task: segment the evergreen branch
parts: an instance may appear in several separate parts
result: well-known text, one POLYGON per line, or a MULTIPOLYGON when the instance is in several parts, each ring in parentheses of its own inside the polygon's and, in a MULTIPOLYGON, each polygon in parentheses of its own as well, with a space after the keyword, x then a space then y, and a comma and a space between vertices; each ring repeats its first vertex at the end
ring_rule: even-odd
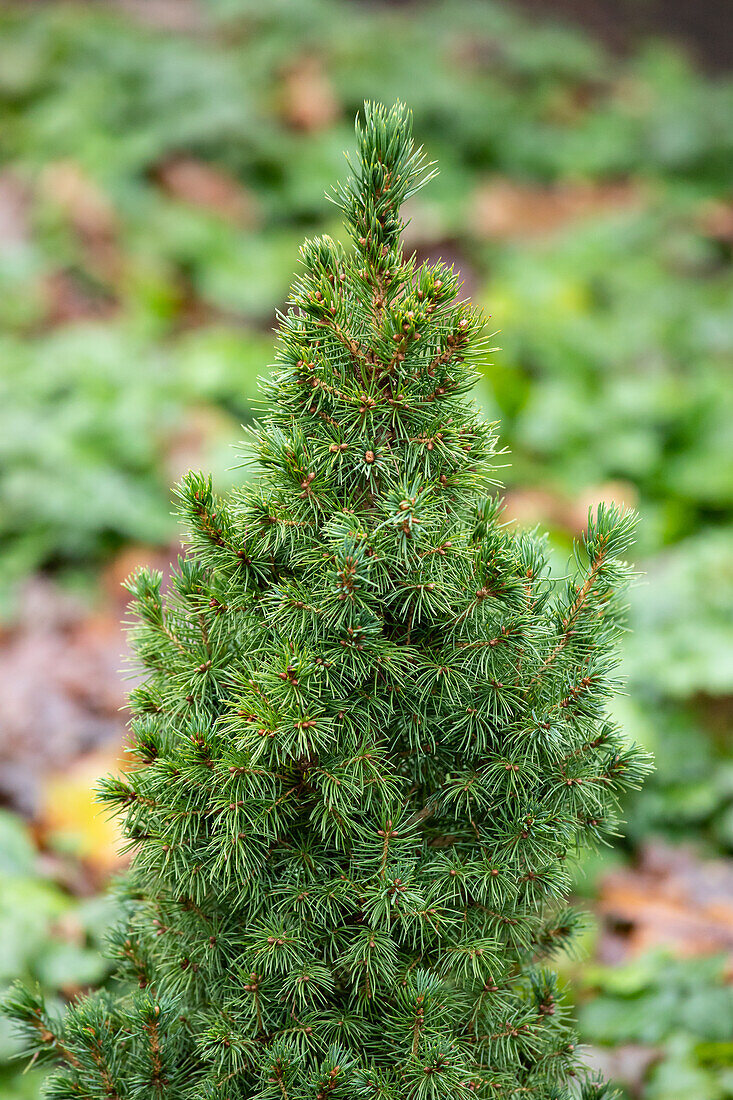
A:
POLYGON ((135 772, 101 783, 101 797, 122 819, 126 845, 137 853, 127 880, 128 914, 108 946, 115 965, 115 999, 91 996, 69 1006, 58 1029, 29 995, 14 995, 9 1007, 38 1057, 67 1062, 55 1092, 80 1098, 201 1097, 466 1100, 478 1090, 497 1097, 565 1095, 574 1072, 566 1011, 541 960, 572 943, 579 917, 555 908, 569 892, 568 851, 613 836, 620 794, 642 780, 649 761, 613 727, 605 715, 623 612, 619 600, 633 520, 614 508, 601 508, 588 523, 582 579, 564 584, 548 575, 542 538, 503 524, 494 482, 495 432, 479 421, 468 397, 486 350, 481 314, 459 299, 459 277, 447 264, 421 265, 401 252, 402 205, 433 173, 413 138, 407 108, 366 104, 350 175, 334 194, 355 244, 349 252, 326 236, 307 241, 280 332, 266 415, 250 429, 248 448, 258 476, 219 498, 207 476, 189 474, 177 492, 190 544, 164 599, 161 574, 143 570, 132 579, 135 649, 148 678, 133 691, 135 772))

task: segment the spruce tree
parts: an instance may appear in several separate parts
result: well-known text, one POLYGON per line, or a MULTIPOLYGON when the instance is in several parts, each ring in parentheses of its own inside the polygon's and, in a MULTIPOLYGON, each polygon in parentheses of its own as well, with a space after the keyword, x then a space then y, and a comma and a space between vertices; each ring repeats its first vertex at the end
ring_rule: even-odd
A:
POLYGON ((608 506, 591 516, 569 580, 549 577, 544 538, 504 523, 494 480, 495 430, 481 420, 469 396, 486 353, 483 315, 460 298, 458 276, 444 263, 420 265, 401 251, 401 207, 433 174, 412 138, 409 111, 367 104, 357 130, 358 155, 333 195, 354 241, 348 250, 327 236, 306 242, 279 336, 266 413, 249 440, 258 475, 222 498, 204 475, 190 473, 178 490, 189 544, 164 598, 159 574, 143 569, 129 581, 137 622, 131 636, 146 680, 132 692, 131 771, 103 782, 101 797, 121 821, 134 858, 123 887, 124 919, 109 941, 116 973, 108 989, 80 999, 56 1016, 36 993, 16 987, 7 1003, 36 1058, 56 1064, 45 1085, 52 1100, 459 1100, 463 1097, 597 1098, 611 1094, 579 1068, 572 1021, 548 961, 571 941, 581 917, 567 906, 569 862, 581 847, 609 840, 617 828, 617 796, 642 778, 647 760, 627 743, 605 711, 614 679, 634 516, 608 506))

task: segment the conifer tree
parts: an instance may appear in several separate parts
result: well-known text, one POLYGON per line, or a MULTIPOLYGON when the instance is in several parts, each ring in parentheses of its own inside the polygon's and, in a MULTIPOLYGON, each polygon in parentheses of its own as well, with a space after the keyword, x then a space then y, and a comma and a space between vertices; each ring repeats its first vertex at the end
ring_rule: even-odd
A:
POLYGON ((460 298, 458 276, 444 263, 420 265, 401 251, 401 205, 431 177, 432 169, 412 141, 409 111, 367 104, 357 130, 358 155, 333 195, 354 241, 347 250, 327 236, 306 242, 279 336, 266 413, 250 439, 259 475, 222 499, 205 476, 190 473, 178 490, 189 544, 164 598, 160 574, 141 569, 129 582, 137 621, 131 636, 147 679, 131 693, 133 768, 103 783, 101 798, 120 818, 134 859, 124 885, 124 920, 110 939, 113 984, 54 1015, 36 993, 16 987, 7 1003, 36 1058, 55 1064, 45 1087, 53 1100, 437 1100, 610 1097, 607 1086, 587 1079, 579 1065, 572 1022, 549 961, 570 942, 581 918, 566 905, 569 861, 581 847, 606 841, 616 833, 618 795, 641 780, 647 764, 605 713, 613 682, 634 516, 608 506, 591 515, 571 579, 550 579, 543 538, 505 524, 494 480, 495 428, 482 422, 469 396, 486 353, 483 316, 460 298))

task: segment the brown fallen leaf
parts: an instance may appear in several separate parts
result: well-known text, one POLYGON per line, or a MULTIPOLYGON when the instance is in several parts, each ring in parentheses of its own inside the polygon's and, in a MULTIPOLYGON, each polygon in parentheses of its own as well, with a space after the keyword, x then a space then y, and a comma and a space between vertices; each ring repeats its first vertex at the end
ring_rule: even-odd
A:
POLYGON ((560 527, 567 528, 572 508, 572 501, 559 491, 546 488, 527 488, 508 489, 504 499, 505 506, 504 515, 505 520, 512 520, 523 526, 531 527, 541 522, 560 527))
POLYGON ((118 242, 119 219, 110 201, 93 179, 73 160, 65 159, 48 163, 39 176, 36 187, 36 198, 57 212, 70 228, 78 242, 81 273, 71 269, 58 269, 47 274, 42 284, 46 304, 45 323, 52 326, 78 320, 106 318, 116 311, 118 290, 125 271, 125 263, 118 242))
POLYGON ((324 70, 320 59, 313 55, 300 57, 284 71, 281 93, 282 114, 286 122, 291 128, 307 132, 312 132, 324 129, 334 123, 340 115, 340 106, 332 86, 324 70))
POLYGON ((717 953, 728 953, 733 968, 733 860, 702 860, 688 847, 673 847, 655 841, 643 847, 638 866, 612 872, 601 881, 597 909, 605 924, 599 947, 599 955, 605 961, 618 961, 620 957, 639 954, 648 949, 664 946, 683 956, 717 953))
POLYGON ((39 785, 45 773, 62 767, 99 744, 120 743, 125 721, 119 709, 124 700, 120 671, 126 644, 118 622, 118 614, 102 610, 90 615, 89 609, 62 592, 47 578, 37 577, 28 582, 20 595, 18 620, 0 636, 0 795, 16 807, 31 813, 39 800, 39 785))
POLYGON ((75 232, 86 239, 114 239, 118 230, 118 220, 111 202, 89 175, 73 160, 65 159, 51 162, 45 166, 38 180, 38 189, 40 197, 53 204, 65 214, 75 232))
POLYGON ((29 214, 30 198, 28 190, 20 178, 10 170, 5 170, 0 173, 0 239, 4 249, 28 243, 30 236, 29 214))
POLYGON ((621 508, 635 508, 638 503, 638 489, 632 483, 619 480, 613 480, 596 485, 592 485, 584 487, 574 494, 567 512, 567 528, 574 533, 579 533, 587 527, 589 511, 595 511, 600 503, 614 504, 621 508))
POLYGON ((660 1060, 664 1055, 663 1049, 639 1044, 624 1043, 614 1047, 584 1047, 584 1063, 592 1070, 598 1073, 604 1078, 624 1085, 634 1098, 642 1097, 644 1082, 650 1067, 660 1060))
POLYGON ((129 595, 123 583, 142 566, 162 571, 163 575, 163 591, 167 588, 172 564, 183 550, 180 544, 176 543, 166 548, 156 548, 141 544, 130 544, 124 547, 103 569, 100 579, 101 587, 106 597, 107 604, 118 620, 127 619, 127 610, 129 595))
POLYGON ((210 30, 210 23, 200 0, 106 0, 111 6, 130 16, 143 25, 152 27, 158 30, 188 33, 198 33, 210 30))
POLYGON ((480 237, 499 240, 538 237, 550 234, 570 223, 598 214, 639 206, 644 198, 639 186, 628 182, 606 183, 570 183, 544 188, 526 185, 502 178, 497 178, 480 185, 473 196, 470 223, 473 230, 480 237))
POLYGON ((701 210, 697 219, 700 228, 707 236, 726 244, 733 244, 733 200, 727 201, 720 200, 706 203, 701 210))
POLYGON ((179 427, 165 442, 165 462, 166 476, 170 483, 176 483, 187 471, 200 465, 202 457, 213 445, 230 441, 236 424, 229 415, 219 408, 207 405, 200 405, 188 410, 185 420, 179 427))
POLYGON ((133 674, 127 662, 128 648, 122 623, 129 597, 120 584, 133 569, 146 563, 165 571, 180 547, 154 550, 148 547, 128 547, 107 567, 102 576, 101 597, 93 609, 60 590, 49 578, 37 576, 28 581, 21 592, 16 620, 0 632, 0 800, 32 816, 41 803, 47 776, 68 770, 76 761, 103 748, 116 754, 125 737, 127 714, 123 707, 133 674))
POLYGON ((92 289, 84 285, 73 272, 63 270, 47 273, 42 281, 41 288, 44 305, 44 325, 51 328, 76 321, 108 319, 118 311, 118 304, 114 298, 99 288, 92 289))
POLYGON ((153 176, 168 195, 182 202, 217 215, 226 221, 241 228, 251 228, 258 222, 258 214, 255 199, 239 181, 222 169, 190 156, 181 155, 168 159, 156 167, 153 176))
POLYGON ((505 518, 516 521, 524 526, 533 526, 538 523, 546 524, 563 529, 575 535, 581 533, 587 526, 589 508, 594 511, 601 502, 613 503, 623 507, 635 507, 639 493, 631 483, 619 481, 610 481, 597 485, 587 486, 572 496, 549 488, 525 488, 508 490, 505 499, 505 518))

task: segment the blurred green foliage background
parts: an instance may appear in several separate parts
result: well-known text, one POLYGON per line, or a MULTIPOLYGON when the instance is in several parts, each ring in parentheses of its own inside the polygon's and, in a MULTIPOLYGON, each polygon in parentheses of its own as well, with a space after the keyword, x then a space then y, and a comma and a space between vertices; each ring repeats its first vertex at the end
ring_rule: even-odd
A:
MULTIPOLYGON (((479 0, 381 7, 340 0, 156 0, 150 3, 7 4, 0 12, 0 611, 8 645, 23 611, 28 580, 40 571, 95 606, 105 569, 130 544, 169 549, 176 538, 169 485, 188 464, 213 467, 220 485, 243 476, 230 444, 256 412, 257 380, 270 360, 275 309, 283 304, 305 233, 342 231, 324 193, 342 171, 354 116, 364 98, 403 99, 413 106, 417 136, 440 166, 440 177, 411 205, 408 247, 456 262, 471 296, 488 310, 499 348, 486 363, 480 399, 510 452, 503 474, 511 518, 549 526, 560 570, 590 505, 605 497, 636 505, 643 516, 637 562, 646 576, 635 590, 624 667, 629 692, 616 705, 631 734, 656 753, 659 770, 631 806, 623 851, 579 871, 578 890, 595 903, 608 930, 589 939, 595 965, 567 963, 576 984, 583 1033, 628 1092, 646 1100, 724 1100, 733 1096, 732 1000, 733 897, 726 895, 715 932, 663 931, 648 944, 637 930, 650 924, 608 897, 607 881, 636 874, 643 896, 682 897, 669 845, 693 844, 696 860, 729 876, 733 844, 733 760, 727 735, 733 690, 732 420, 733 415, 733 79, 701 75, 677 47, 650 40, 621 60, 581 32, 479 0)), ((104 976, 96 950, 106 910, 49 872, 20 819, 7 813, 0 821, 0 983, 22 973, 65 995, 104 976)), ((0 1030, 0 1091, 10 1100, 37 1096, 38 1079, 9 1066, 14 1041, 0 1030)), ((704 873, 689 889, 693 910, 706 890, 704 873)))

